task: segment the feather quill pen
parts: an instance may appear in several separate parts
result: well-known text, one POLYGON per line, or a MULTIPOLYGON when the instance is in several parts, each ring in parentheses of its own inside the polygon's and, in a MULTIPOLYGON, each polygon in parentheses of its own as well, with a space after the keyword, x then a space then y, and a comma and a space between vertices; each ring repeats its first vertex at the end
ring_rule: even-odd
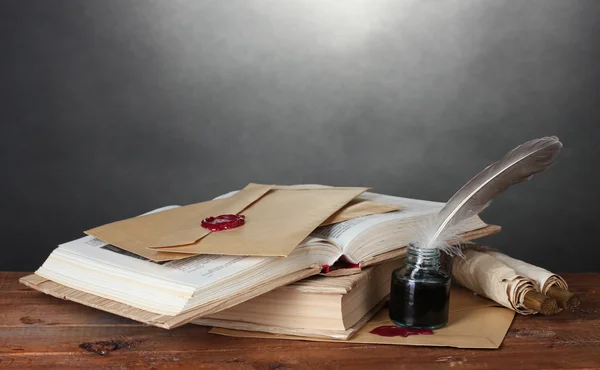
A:
POLYGON ((469 218, 478 214, 486 208, 493 198, 507 189, 511 186, 530 179, 533 175, 545 171, 553 163, 563 145, 556 136, 536 139, 525 143, 508 152, 498 161, 490 165, 473 178, 454 194, 437 215, 416 226, 416 237, 412 244, 419 248, 439 248, 450 254, 460 254, 460 248, 452 246, 461 241, 459 235, 466 231, 466 222, 469 218))

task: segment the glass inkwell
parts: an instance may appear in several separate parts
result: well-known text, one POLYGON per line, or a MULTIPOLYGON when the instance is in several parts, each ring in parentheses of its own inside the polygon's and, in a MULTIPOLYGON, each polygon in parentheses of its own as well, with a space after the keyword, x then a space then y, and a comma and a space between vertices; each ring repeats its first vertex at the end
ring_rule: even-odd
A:
POLYGON ((407 248, 407 255, 405 259, 405 266, 393 271, 392 275, 389 308, 389 316, 393 323, 402 327, 418 329, 437 329, 446 325, 448 321, 449 305, 449 298, 451 281, 450 277, 441 266, 441 257, 439 248, 419 248, 414 244, 409 244, 407 248))

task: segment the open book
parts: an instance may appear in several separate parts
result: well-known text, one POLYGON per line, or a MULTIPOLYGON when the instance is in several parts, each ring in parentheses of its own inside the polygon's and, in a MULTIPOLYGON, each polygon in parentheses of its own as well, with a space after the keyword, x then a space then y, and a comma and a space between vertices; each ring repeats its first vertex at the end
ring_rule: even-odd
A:
MULTIPOLYGON (((185 323, 199 317, 220 311, 287 284, 319 273, 324 265, 330 266, 340 259, 362 266, 385 260, 397 255, 410 240, 412 233, 410 225, 422 218, 437 212, 445 205, 440 203, 366 193, 360 196, 381 202, 401 204, 404 208, 399 211, 362 217, 318 228, 285 258, 271 257, 212 255, 199 255, 175 261, 155 262, 115 247, 91 236, 84 237, 61 245, 55 249, 33 276, 25 277, 21 281, 32 288, 63 298, 73 300, 156 326, 171 328, 185 323), (97 298, 91 304, 85 293, 97 298)), ((464 235, 467 240, 498 232, 499 227, 487 225, 475 215, 469 222, 468 229, 473 231, 464 235)))

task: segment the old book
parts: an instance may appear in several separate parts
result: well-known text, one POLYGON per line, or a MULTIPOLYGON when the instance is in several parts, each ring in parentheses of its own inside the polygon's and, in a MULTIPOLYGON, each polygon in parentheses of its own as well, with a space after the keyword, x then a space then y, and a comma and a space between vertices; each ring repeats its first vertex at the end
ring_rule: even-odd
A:
POLYGON ((388 304, 389 295, 377 304, 352 326, 347 329, 341 330, 317 329, 309 327, 301 328, 292 328, 254 324, 245 322, 214 319, 210 319, 202 320, 201 325, 212 327, 211 332, 215 330, 227 330, 248 332, 263 333, 266 335, 277 335, 288 336, 299 339, 305 338, 345 340, 349 340, 357 333, 388 304))
POLYGON ((236 329, 260 331, 283 334, 292 331, 296 331, 336 335, 342 335, 351 328, 357 329, 356 324, 389 295, 391 275, 393 270, 403 265, 403 259, 395 259, 363 270, 358 274, 336 277, 314 276, 277 289, 230 308, 193 321, 195 324, 236 329))
MULTIPOLYGON (((33 276, 23 278, 22 282, 33 288, 55 296, 72 300, 163 328, 172 328, 197 318, 224 310, 282 286, 319 273, 323 266, 330 266, 339 260, 350 262, 359 267, 383 261, 399 255, 411 237, 411 224, 440 210, 444 203, 433 202, 366 193, 360 196, 383 203, 403 205, 403 210, 382 214, 365 216, 318 228, 285 258, 235 255, 198 255, 174 261, 157 262, 123 250, 91 236, 84 237, 61 245, 55 249, 33 276)), ((467 240, 498 232, 499 227, 486 225, 481 219, 475 217, 470 220, 470 231, 464 235, 467 240)))

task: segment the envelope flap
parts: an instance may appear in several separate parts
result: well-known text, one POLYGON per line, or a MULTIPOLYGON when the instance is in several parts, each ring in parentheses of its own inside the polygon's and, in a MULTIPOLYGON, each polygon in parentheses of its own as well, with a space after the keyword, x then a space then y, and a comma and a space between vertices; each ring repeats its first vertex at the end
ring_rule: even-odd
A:
POLYGON ((382 214, 403 209, 406 207, 396 204, 388 204, 361 198, 359 197, 352 200, 343 208, 332 215, 319 226, 324 226, 345 221, 364 216, 374 214, 382 214))
POLYGON ((165 211, 141 216, 115 222, 85 231, 86 234, 93 236, 106 242, 131 252, 151 259, 155 252, 151 252, 146 249, 150 246, 164 247, 186 245, 196 242, 210 233, 210 231, 200 226, 201 221, 205 218, 222 214, 237 214, 259 199, 272 189, 273 185, 250 184, 243 189, 230 197, 179 207, 165 211))

